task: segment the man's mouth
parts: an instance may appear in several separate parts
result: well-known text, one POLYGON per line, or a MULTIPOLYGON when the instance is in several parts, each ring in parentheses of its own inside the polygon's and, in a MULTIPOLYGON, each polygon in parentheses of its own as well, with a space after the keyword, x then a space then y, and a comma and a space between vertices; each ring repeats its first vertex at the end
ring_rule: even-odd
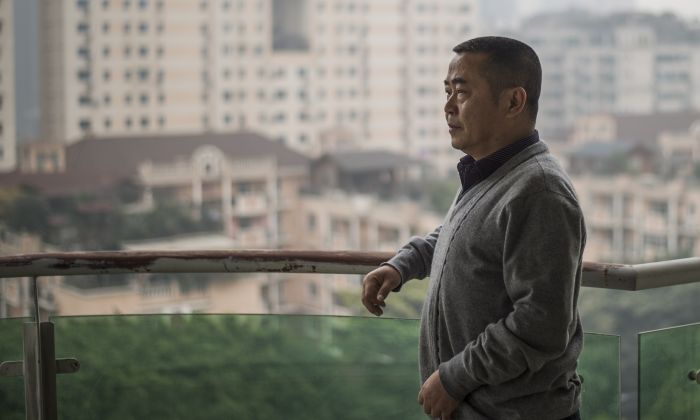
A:
POLYGON ((461 126, 453 124, 448 124, 449 130, 451 132, 456 130, 461 129, 461 126))

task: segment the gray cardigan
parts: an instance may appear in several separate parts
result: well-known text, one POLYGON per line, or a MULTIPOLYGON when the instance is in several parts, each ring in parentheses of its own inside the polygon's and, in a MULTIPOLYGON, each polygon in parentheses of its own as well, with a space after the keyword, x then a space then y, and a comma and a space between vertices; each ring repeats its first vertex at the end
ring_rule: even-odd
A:
POLYGON ((423 382, 439 368, 441 381, 450 395, 462 402, 454 414, 453 419, 562 419, 579 410, 581 382, 576 372, 577 360, 583 346, 583 334, 577 308, 586 235, 583 217, 571 182, 541 140, 517 154, 486 179, 469 190, 448 212, 443 224, 425 238, 415 237, 387 263, 400 272, 403 281, 431 276, 422 314, 420 338, 420 369, 423 382))

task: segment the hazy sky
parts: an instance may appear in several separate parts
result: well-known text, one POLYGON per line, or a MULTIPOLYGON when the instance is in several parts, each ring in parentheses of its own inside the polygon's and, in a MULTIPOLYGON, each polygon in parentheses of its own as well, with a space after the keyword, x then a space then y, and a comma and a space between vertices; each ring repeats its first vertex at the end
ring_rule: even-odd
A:
POLYGON ((700 18, 700 1, 696 0, 637 0, 636 2, 638 10, 647 10, 655 12, 671 11, 686 19, 700 18))
POLYGON ((497 7, 493 18, 509 19, 513 17, 522 18, 533 14, 572 8, 584 9, 594 13, 603 14, 613 11, 627 10, 632 9, 654 13, 671 12, 686 20, 700 19, 700 0, 481 0, 481 7, 486 11, 497 7), (510 13, 503 13, 503 9, 510 10, 510 13))

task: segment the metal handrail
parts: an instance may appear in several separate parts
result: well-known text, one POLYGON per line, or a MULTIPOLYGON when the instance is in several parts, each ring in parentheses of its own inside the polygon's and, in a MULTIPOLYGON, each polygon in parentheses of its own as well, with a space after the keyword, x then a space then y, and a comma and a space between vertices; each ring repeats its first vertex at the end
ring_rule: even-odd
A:
MULTIPOLYGON (((219 273, 268 272, 347 274, 365 274, 395 255, 389 252, 291 250, 234 250, 230 251, 111 251, 27 254, 0 257, 0 278, 19 277, 82 275, 91 274, 146 273, 219 273)), ((588 287, 623 290, 643 290, 690 283, 700 283, 700 257, 631 265, 584 262, 582 285, 588 287)))

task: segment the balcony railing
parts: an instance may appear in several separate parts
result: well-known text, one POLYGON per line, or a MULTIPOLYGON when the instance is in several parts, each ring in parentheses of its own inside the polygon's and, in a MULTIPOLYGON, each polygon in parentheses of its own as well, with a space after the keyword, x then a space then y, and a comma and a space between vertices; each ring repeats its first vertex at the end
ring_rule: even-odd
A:
MULTIPOLYGON (((3 419, 108 418, 323 418, 364 419, 376 417, 398 419, 424 418, 414 399, 418 389, 417 362, 418 325, 416 319, 377 319, 366 317, 264 315, 132 315, 72 317, 52 316, 49 323, 41 312, 39 276, 70 276, 92 274, 149 273, 307 273, 364 274, 391 257, 392 253, 253 250, 245 251, 113 252, 36 254, 0 257, 0 278, 30 277, 34 307, 31 319, 0 319, 0 408, 3 419)), ((698 392, 700 328, 700 324, 639 334, 639 418, 694 418, 700 410, 698 392)), ((578 371, 584 377, 582 412, 585 418, 618 418, 620 405, 619 336, 587 333, 578 371)), ((700 282, 700 257, 635 265, 584 263, 584 286, 631 291, 700 282)))

